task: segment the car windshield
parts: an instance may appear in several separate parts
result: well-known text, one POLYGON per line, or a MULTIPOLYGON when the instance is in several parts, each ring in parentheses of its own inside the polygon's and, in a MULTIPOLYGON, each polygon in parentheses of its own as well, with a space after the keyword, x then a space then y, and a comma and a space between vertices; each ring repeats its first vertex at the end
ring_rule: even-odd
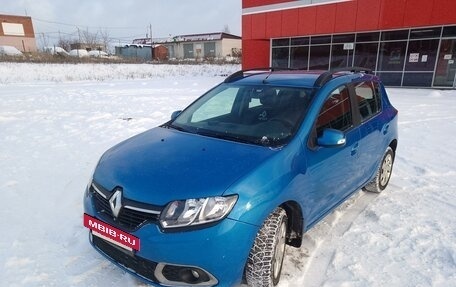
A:
POLYGON ((175 119, 166 125, 167 127, 211 137, 220 138, 235 141, 273 147, 284 145, 288 143, 297 131, 305 114, 313 90, 304 88, 244 85, 221 84, 201 97, 185 110, 175 119))

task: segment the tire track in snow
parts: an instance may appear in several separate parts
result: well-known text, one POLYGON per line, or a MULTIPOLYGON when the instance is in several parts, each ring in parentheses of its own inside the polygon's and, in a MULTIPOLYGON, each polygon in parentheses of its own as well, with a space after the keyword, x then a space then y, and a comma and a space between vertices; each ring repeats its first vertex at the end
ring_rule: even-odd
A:
MULTIPOLYGON (((379 195, 378 194, 361 191, 356 193, 348 200, 340 206, 314 227, 304 234, 304 238, 302 246, 298 250, 292 247, 287 247, 287 256, 285 259, 281 283, 277 286, 282 287, 288 286, 293 287, 303 286, 308 287, 319 287, 324 283, 327 270, 337 252, 337 244, 340 239, 350 228, 355 220, 379 195)), ((377 216, 374 214, 366 214, 366 216, 377 216)))

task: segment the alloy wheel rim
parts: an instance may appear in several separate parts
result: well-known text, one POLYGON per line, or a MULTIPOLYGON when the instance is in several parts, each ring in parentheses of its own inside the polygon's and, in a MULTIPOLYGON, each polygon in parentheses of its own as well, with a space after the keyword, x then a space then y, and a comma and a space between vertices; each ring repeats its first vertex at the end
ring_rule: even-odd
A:
POLYGON ((385 186, 388 182, 391 175, 392 167, 392 156, 389 154, 387 154, 382 164, 381 171, 380 180, 380 184, 383 186, 385 186))

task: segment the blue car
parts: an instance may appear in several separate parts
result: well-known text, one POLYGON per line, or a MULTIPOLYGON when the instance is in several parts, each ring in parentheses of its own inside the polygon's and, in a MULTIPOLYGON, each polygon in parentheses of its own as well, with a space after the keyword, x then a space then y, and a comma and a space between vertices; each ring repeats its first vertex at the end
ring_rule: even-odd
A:
POLYGON ((140 277, 153 286, 236 286, 242 283, 252 286, 275 286, 279 282, 286 245, 300 248, 303 234, 354 193, 361 189, 372 192, 381 192, 388 184, 392 171, 398 140, 397 120, 399 112, 391 105, 382 82, 367 69, 353 67, 329 71, 309 71, 268 69, 236 72, 199 98, 184 110, 173 113, 169 122, 128 139, 106 151, 99 161, 84 196, 84 224, 89 230, 89 239, 95 249, 123 269, 140 277))

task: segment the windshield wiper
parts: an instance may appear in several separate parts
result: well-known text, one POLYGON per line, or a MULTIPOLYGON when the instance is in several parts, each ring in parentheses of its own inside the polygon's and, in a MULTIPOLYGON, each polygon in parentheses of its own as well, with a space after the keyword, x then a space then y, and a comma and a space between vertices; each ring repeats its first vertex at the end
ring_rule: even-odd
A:
POLYGON ((170 129, 172 129, 184 132, 190 132, 182 127, 174 125, 170 123, 168 124, 166 124, 161 127, 164 127, 170 129))
POLYGON ((242 143, 253 144, 258 145, 258 142, 254 140, 252 140, 245 138, 229 134, 225 133, 221 133, 211 132, 199 130, 196 133, 200 135, 205 136, 221 139, 238 142, 242 143))

